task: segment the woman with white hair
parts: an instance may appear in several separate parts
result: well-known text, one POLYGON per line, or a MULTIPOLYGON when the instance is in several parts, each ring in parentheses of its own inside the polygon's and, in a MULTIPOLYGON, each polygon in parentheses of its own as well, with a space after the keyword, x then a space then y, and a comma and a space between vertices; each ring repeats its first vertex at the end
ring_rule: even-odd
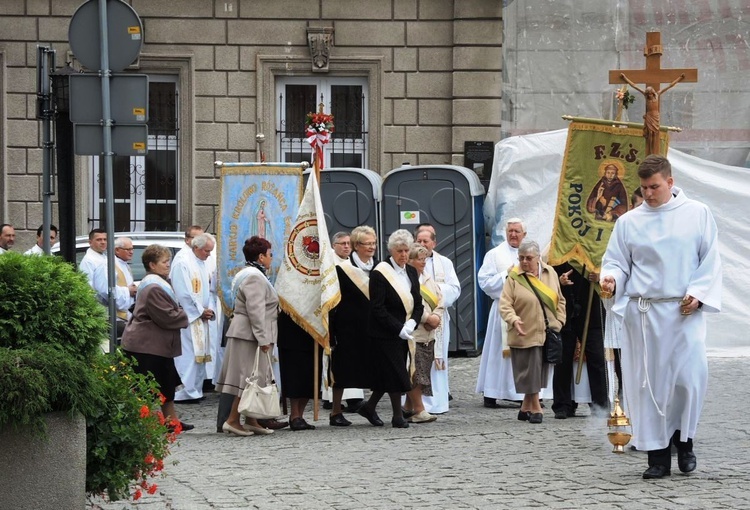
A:
POLYGON ((547 386, 548 366, 544 360, 543 351, 546 335, 546 326, 559 333, 566 320, 566 303, 561 291, 559 279, 553 268, 541 260, 539 245, 533 241, 523 241, 518 248, 518 265, 510 269, 500 298, 500 312, 502 319, 508 324, 508 337, 507 341, 510 351, 516 391, 524 396, 518 416, 518 420, 541 424, 543 416, 539 395, 540 389, 547 386))
POLYGON ((406 428, 410 425, 404 418, 401 406, 401 395, 413 389, 407 368, 408 342, 422 317, 423 309, 419 280, 416 269, 407 264, 413 237, 408 231, 401 229, 392 233, 388 240, 389 259, 377 265, 370 274, 369 289, 370 296, 371 382, 371 395, 368 401, 356 411, 374 426, 384 426, 376 411, 377 404, 384 394, 388 393, 393 411, 392 426, 396 428, 406 428))

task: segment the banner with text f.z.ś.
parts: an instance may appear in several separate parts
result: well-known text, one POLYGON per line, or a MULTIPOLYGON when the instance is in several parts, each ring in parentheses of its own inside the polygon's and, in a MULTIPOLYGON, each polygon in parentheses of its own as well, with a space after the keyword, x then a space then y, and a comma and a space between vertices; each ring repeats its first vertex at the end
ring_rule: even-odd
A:
MULTIPOLYGON (((558 192, 557 207, 548 257, 548 261, 552 266, 568 262, 580 272, 598 272, 613 228, 616 220, 631 208, 631 195, 641 185, 636 170, 647 154, 642 129, 617 127, 576 121, 570 125, 558 192)), ((662 137, 667 137, 666 133, 662 132, 662 137)))

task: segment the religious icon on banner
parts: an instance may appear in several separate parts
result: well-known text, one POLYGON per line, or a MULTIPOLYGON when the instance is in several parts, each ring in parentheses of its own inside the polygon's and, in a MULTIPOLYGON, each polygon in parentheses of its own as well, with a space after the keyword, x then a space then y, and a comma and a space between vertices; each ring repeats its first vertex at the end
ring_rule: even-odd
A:
POLYGON ((628 210, 628 194, 620 177, 624 178, 625 169, 622 163, 617 160, 607 159, 599 165, 599 174, 601 177, 592 190, 587 201, 587 209, 589 213, 595 214, 595 219, 606 221, 613 222, 628 210))

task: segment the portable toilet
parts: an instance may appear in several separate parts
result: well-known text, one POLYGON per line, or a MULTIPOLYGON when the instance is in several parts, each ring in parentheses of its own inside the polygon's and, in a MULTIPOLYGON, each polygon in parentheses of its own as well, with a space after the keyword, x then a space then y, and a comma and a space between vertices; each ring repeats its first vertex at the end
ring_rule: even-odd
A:
MULTIPOLYGON (((367 225, 373 228, 380 238, 381 176, 372 170, 357 168, 326 168, 321 171, 320 188, 321 200, 330 237, 340 231, 350 231, 357 226, 367 225)), ((304 171, 305 184, 312 168, 304 171)))
POLYGON ((476 173, 464 167, 445 165, 410 166, 406 165, 389 172, 383 179, 382 192, 382 225, 381 248, 385 248, 388 236, 397 229, 403 228, 412 232, 419 223, 430 223, 435 227, 437 239, 436 251, 453 261, 461 287, 461 294, 456 304, 450 309, 451 325, 449 351, 454 352, 463 352, 469 355, 477 355, 486 327, 486 296, 478 287, 476 274, 482 263, 485 251, 483 207, 485 191, 476 173))

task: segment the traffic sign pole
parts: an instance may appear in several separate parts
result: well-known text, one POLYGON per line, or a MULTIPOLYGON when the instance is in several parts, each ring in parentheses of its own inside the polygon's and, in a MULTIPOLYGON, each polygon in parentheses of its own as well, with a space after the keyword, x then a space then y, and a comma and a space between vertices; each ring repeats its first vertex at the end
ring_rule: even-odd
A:
POLYGON ((115 352, 117 337, 115 286, 116 286, 114 248, 114 206, 113 173, 112 126, 110 100, 110 80, 111 72, 109 68, 109 50, 108 45, 109 41, 107 15, 107 0, 99 0, 100 54, 100 65, 102 97, 102 133, 104 166, 105 174, 104 178, 105 190, 105 210, 107 238, 108 242, 107 251, 108 275, 108 298, 110 325, 110 353, 115 352))

